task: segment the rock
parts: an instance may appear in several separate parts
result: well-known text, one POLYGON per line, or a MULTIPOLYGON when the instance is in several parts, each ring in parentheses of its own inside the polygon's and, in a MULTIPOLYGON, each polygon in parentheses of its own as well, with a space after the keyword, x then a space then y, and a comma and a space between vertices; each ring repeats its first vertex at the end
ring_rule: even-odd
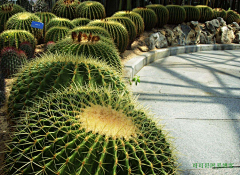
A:
MULTIPOLYGON (((165 29, 164 32, 165 32, 165 36, 167 40, 168 44, 168 46, 177 46, 178 44, 177 40, 173 32, 169 29, 165 29)), ((162 30, 161 33, 163 33, 162 30)))
POLYGON ((155 48, 155 47, 159 48, 163 48, 168 46, 168 43, 166 37, 162 34, 160 33, 162 32, 158 32, 158 33, 151 34, 149 38, 148 46, 149 50, 151 50, 155 48))
POLYGON ((181 28, 181 25, 179 25, 173 29, 173 32, 177 40, 178 44, 178 45, 182 46, 186 45, 186 42, 185 37, 186 37, 181 28))
POLYGON ((217 19, 213 19, 212 21, 211 19, 212 24, 215 28, 219 28, 220 27, 220 23, 217 19))
POLYGON ((219 17, 217 17, 218 22, 219 20, 220 26, 226 26, 226 23, 223 18, 219 17))
POLYGON ((159 37, 159 41, 157 41, 155 46, 157 47, 155 48, 164 48, 168 47, 168 43, 166 37, 162 34, 160 33, 162 32, 158 32, 159 37))
POLYGON ((138 49, 143 52, 148 52, 149 50, 150 49, 146 46, 138 46, 138 49))
POLYGON ((240 44, 240 31, 239 31, 235 34, 235 38, 233 42, 236 43, 240 44))
POLYGON ((190 26, 182 24, 181 25, 181 29, 185 35, 186 37, 188 35, 191 30, 192 30, 190 26))
POLYGON ((234 27, 239 28, 240 27, 237 22, 233 22, 232 25, 234 27))
POLYGON ((198 21, 191 21, 191 26, 195 27, 198 26, 199 22, 198 24, 198 21))
POLYGON ((210 33, 211 32, 203 31, 200 33, 200 44, 215 44, 216 42, 215 35, 210 33))
POLYGON ((232 43, 232 42, 235 38, 235 36, 233 30, 230 29, 226 26, 224 26, 220 28, 219 32, 217 32, 216 37, 217 44, 218 43, 224 44, 228 44, 232 43))
POLYGON ((206 21, 205 24, 206 29, 211 33, 215 34, 216 32, 216 30, 212 23, 212 21, 206 21))

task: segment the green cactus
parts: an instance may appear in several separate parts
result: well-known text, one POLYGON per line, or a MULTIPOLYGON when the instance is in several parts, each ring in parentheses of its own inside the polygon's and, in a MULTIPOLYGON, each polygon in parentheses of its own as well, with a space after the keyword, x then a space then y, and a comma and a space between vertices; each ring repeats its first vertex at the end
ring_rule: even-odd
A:
POLYGON ((45 0, 37 0, 33 6, 34 10, 33 8, 34 13, 39 12, 48 12, 49 11, 49 7, 47 3, 46 4, 45 0))
POLYGON ((0 73, 0 107, 4 105, 6 97, 5 92, 5 86, 6 88, 5 80, 1 72, 0 73))
POLYGON ((179 24, 183 23, 186 17, 186 13, 185 9, 181 6, 177 5, 167 5, 166 8, 168 9, 169 13, 169 17, 168 24, 179 24))
POLYGON ((105 28, 107 30, 114 41, 114 42, 120 53, 123 53, 127 48, 129 41, 127 29, 120 23, 116 21, 109 21, 105 19, 103 20, 96 20, 92 21, 86 25, 89 26, 97 26, 105 28))
POLYGON ((1 6, 0 7, 0 32, 4 31, 6 23, 9 18, 17 13, 22 12, 26 11, 25 10, 25 9, 18 5, 14 4, 13 4, 7 3, 9 4, 5 4, 1 6))
POLYGON ((101 175, 105 174, 109 175, 152 174, 176 174, 177 168, 176 153, 165 132, 152 118, 147 109, 143 107, 135 100, 130 98, 126 93, 122 94, 108 88, 95 88, 91 87, 75 88, 75 87, 46 96, 38 101, 32 108, 27 109, 21 122, 17 125, 17 129, 12 140, 7 144, 5 164, 7 173, 13 175, 21 173, 23 175, 33 174, 84 175, 101 175))
POLYGON ((77 17, 88 18, 92 20, 95 19, 102 19, 106 17, 106 14, 104 6, 100 3, 96 1, 87 1, 80 3, 77 7, 76 9, 77 17))
POLYGON ((119 22, 124 25, 125 29, 126 28, 128 32, 129 41, 129 45, 131 45, 135 40, 137 33, 136 27, 132 20, 127 17, 109 17, 107 18, 106 19, 106 20, 115 21, 119 22))
POLYGON ((144 28, 146 31, 150 30, 156 26, 157 22, 157 16, 156 14, 152 9, 144 7, 136 7, 138 8, 134 8, 132 11, 137 13, 140 14, 143 19, 144 23, 144 28))
POLYGON ((11 46, 18 48, 19 48, 21 43, 27 41, 32 45, 33 49, 34 50, 35 50, 37 42, 37 41, 34 36, 34 35, 29 32, 25 30, 5 30, 7 31, 3 31, 0 35, 0 49, 1 51, 4 47, 11 46))
POLYGON ((200 11, 197 7, 189 5, 184 5, 183 8, 185 9, 186 13, 186 17, 185 22, 198 21, 200 18, 200 11))
POLYGON ((227 13, 226 23, 229 24, 233 23, 234 22, 240 23, 240 16, 236 11, 232 10, 228 10, 227 13))
POLYGON ((34 14, 39 17, 42 23, 44 23, 43 34, 43 36, 45 36, 46 30, 46 26, 48 22, 52 19, 57 17, 57 16, 50 12, 38 12, 34 13, 34 14))
POLYGON ((195 6, 200 10, 200 17, 199 22, 204 22, 212 20, 214 15, 213 9, 211 7, 203 5, 199 5, 195 6))
POLYGON ((48 50, 56 44, 56 43, 52 41, 48 41, 50 42, 47 42, 46 46, 45 51, 50 51, 48 50))
POLYGON ((58 0, 54 5, 52 9, 52 14, 53 12, 56 16, 69 19, 70 20, 71 20, 77 17, 76 12, 76 10, 77 6, 81 3, 77 0, 58 0))
POLYGON ((150 4, 152 5, 147 5, 146 7, 151 9, 154 10, 155 14, 156 12, 157 18, 157 23, 156 27, 161 28, 165 25, 166 25, 169 19, 169 13, 168 9, 164 6, 159 4, 150 4))
POLYGON ((19 45, 19 49, 25 52, 27 57, 27 59, 29 59, 33 58, 34 52, 36 50, 34 50, 32 45, 27 41, 24 42, 23 42, 19 45))
POLYGON ((66 53, 70 52, 74 55, 79 55, 83 54, 83 55, 96 57, 99 60, 104 60, 108 64, 116 69, 117 71, 122 72, 122 67, 120 59, 119 53, 114 45, 113 41, 109 39, 99 35, 97 35, 90 33, 86 33, 78 32, 80 33, 72 32, 72 36, 57 42, 49 51, 54 53, 56 51, 61 52, 59 53, 66 52, 66 53))
POLYGON ((25 31, 28 31, 34 35, 36 39, 40 39, 41 38, 43 33, 42 29, 35 28, 31 27, 31 25, 32 21, 41 22, 40 18, 32 13, 26 12, 20 12, 22 13, 18 13, 9 18, 6 24, 6 29, 27 30, 25 31))
POLYGON ((118 11, 120 12, 116 12, 112 17, 129 17, 134 23, 136 27, 137 31, 137 37, 141 35, 144 31, 144 22, 142 17, 138 13, 131 11, 118 11))
POLYGON ((70 29, 66 27, 62 27, 56 26, 58 27, 53 27, 48 30, 45 35, 45 43, 47 43, 49 41, 53 41, 55 42, 60 40, 66 37, 70 29))
POLYGON ((227 13, 224 9, 220 8, 215 8, 213 9, 214 15, 214 17, 212 18, 217 19, 217 17, 220 17, 224 19, 225 21, 227 17, 227 13))
POLYGON ((91 20, 87 18, 77 18, 73 20, 72 21, 72 22, 76 27, 81 26, 86 26, 91 20))
POLYGON ((83 55, 78 55, 76 56, 72 54, 63 52, 61 53, 44 53, 38 57, 24 65, 24 66, 15 77, 8 101, 8 118, 17 118, 21 115, 20 110, 27 106, 31 106, 37 97, 42 97, 48 93, 54 92, 54 88, 61 89, 61 87, 65 87, 69 86, 73 83, 78 83, 82 86, 86 84, 96 84, 96 86, 107 86, 111 84, 113 89, 121 91, 126 90, 126 86, 122 80, 121 75, 104 62, 95 58, 91 56, 87 57, 83 55))
POLYGON ((77 27, 68 19, 64 18, 60 18, 56 17, 58 18, 54 18, 49 21, 46 26, 46 32, 52 27, 57 27, 55 26, 64 27, 68 27, 70 29, 74 29, 72 28, 77 27))
POLYGON ((17 49, 13 47, 6 47, 2 49, 1 52, 0 68, 2 72, 4 78, 11 78, 12 75, 16 73, 17 73, 18 69, 24 64, 27 58, 24 52, 24 55, 17 49))

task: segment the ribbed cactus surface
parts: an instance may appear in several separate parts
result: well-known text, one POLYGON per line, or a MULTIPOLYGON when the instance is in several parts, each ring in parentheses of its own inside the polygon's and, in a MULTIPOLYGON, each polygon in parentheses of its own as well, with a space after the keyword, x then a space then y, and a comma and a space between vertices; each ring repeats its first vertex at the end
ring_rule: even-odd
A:
POLYGON ((169 18, 168 23, 171 24, 179 24, 183 23, 186 18, 186 13, 185 9, 181 6, 177 5, 167 5, 166 8, 168 9, 169 13, 169 18))
POLYGON ((72 22, 76 27, 79 26, 86 26, 91 20, 87 18, 75 18, 77 19, 73 19, 72 22))
POLYGON ((56 42, 62 39, 64 39, 67 35, 70 29, 66 27, 62 27, 56 26, 57 27, 53 27, 48 30, 45 35, 45 43, 49 42, 47 41, 52 41, 56 42))
POLYGON ((228 10, 227 12, 227 16, 226 20, 227 24, 230 24, 234 22, 240 23, 240 16, 236 11, 232 10, 228 10))
POLYGON ((227 17, 227 13, 224 9, 220 8, 215 8, 213 9, 214 15, 214 17, 212 18, 217 19, 217 17, 220 17, 224 19, 225 21, 227 17))
POLYGON ((109 175, 152 174, 176 174, 175 156, 165 134, 150 117, 147 110, 140 106, 127 95, 119 93, 108 88, 98 89, 92 87, 88 88, 77 88, 67 89, 54 94, 50 94, 36 103, 33 108, 28 109, 25 113, 23 120, 17 127, 17 131, 12 140, 8 143, 8 147, 5 160, 9 174, 15 175, 20 173, 24 175, 32 174, 85 175, 101 175, 105 174, 109 175), (136 108, 137 105, 142 108, 136 108))
POLYGON ((147 5, 146 7, 151 9, 154 10, 155 14, 156 12, 157 18, 157 23, 156 27, 159 27, 160 28, 167 24, 167 23, 169 19, 169 13, 168 9, 164 6, 159 4, 150 4, 152 5, 147 5))
POLYGON ((199 21, 202 22, 204 22, 212 20, 214 15, 213 9, 211 7, 203 5, 198 5, 196 6, 200 11, 200 17, 199 21))
POLYGON ((189 5, 184 5, 183 8, 185 9, 186 13, 186 17, 185 22, 198 21, 200 18, 200 11, 197 7, 189 5))
POLYGON ((156 14, 152 9, 144 7, 136 7, 138 8, 134 8, 132 11, 137 13, 140 14, 143 19, 144 23, 144 29, 146 30, 150 30, 155 27, 155 26, 157 23, 157 16, 156 14))
POLYGON ((39 17, 42 23, 44 23, 43 34, 44 36, 46 32, 46 26, 48 22, 52 19, 58 17, 56 15, 50 12, 38 12, 34 13, 34 14, 39 17))
POLYGON ((46 32, 52 27, 57 27, 55 26, 64 27, 69 27, 67 28, 72 29, 76 26, 68 19, 64 18, 60 18, 56 17, 58 18, 54 18, 49 21, 46 26, 46 32))
POLYGON ((80 3, 77 7, 76 9, 77 17, 87 18, 92 20, 97 19, 102 19, 106 17, 106 14, 104 6, 100 3, 96 1, 87 1, 80 3))
POLYGON ((54 88, 60 89, 63 87, 67 87, 74 83, 76 83, 82 86, 90 84, 94 84, 97 86, 107 86, 111 84, 113 89, 121 91, 127 89, 121 78, 121 74, 114 70, 104 62, 90 56, 88 57, 81 55, 74 56, 73 54, 63 53, 57 54, 59 53, 45 53, 36 58, 25 65, 24 66, 15 77, 16 77, 11 90, 8 102, 8 118, 17 119, 21 113, 20 109, 21 110, 28 106, 31 106, 37 97, 42 97, 49 93, 54 92, 54 88))
POLYGON ((34 54, 35 48, 34 49, 30 42, 26 41, 24 42, 23 42, 19 45, 19 49, 25 52, 26 55, 28 59, 31 59, 32 58, 34 54))

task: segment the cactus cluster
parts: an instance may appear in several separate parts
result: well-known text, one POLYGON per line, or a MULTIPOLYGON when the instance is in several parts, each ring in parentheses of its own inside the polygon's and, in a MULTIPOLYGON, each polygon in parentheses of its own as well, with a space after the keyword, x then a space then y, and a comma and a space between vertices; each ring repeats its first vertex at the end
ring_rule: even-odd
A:
POLYGON ((6 97, 5 92, 5 86, 6 88, 5 80, 0 70, 0 107, 4 105, 6 97))
POLYGON ((225 21, 227 17, 227 13, 224 9, 220 8, 215 8, 213 9, 214 15, 214 17, 212 18, 217 19, 217 17, 220 17, 224 19, 225 21))
POLYGON ((25 52, 25 53, 27 57, 27 59, 31 59, 32 58, 34 54, 34 50, 35 50, 31 44, 32 43, 27 42, 29 41, 24 41, 26 42, 22 42, 19 46, 19 49, 25 52))
POLYGON ((196 6, 200 11, 200 17, 199 21, 202 22, 204 22, 212 20, 214 15, 213 9, 211 7, 203 5, 198 5, 196 6))
POLYGON ((44 40, 46 44, 49 41, 53 41, 55 42, 60 40, 66 37, 70 29, 66 27, 61 27, 58 26, 50 28, 47 32, 46 32, 44 40))
POLYGON ((165 25, 166 25, 169 19, 169 13, 168 9, 164 6, 159 4, 150 4, 152 5, 147 5, 146 7, 151 9, 154 10, 155 14, 156 12, 157 18, 157 22, 156 27, 161 28, 165 25))
POLYGON ((18 5, 14 4, 13 4, 7 3, 9 4, 5 4, 1 6, 0 7, 0 32, 1 32, 5 30, 5 26, 8 19, 12 16, 16 14, 17 13, 26 11, 25 10, 25 9, 18 5))
POLYGON ((49 95, 39 100, 33 107, 26 110, 25 116, 18 126, 17 131, 8 146, 6 153, 6 167, 8 174, 16 175, 20 173, 24 175, 33 174, 69 174, 88 175, 104 174, 113 175, 120 174, 124 175, 131 174, 176 174, 175 156, 170 148, 170 143, 166 140, 166 136, 151 118, 147 110, 135 101, 130 99, 126 93, 120 93, 108 88, 95 88, 91 86, 81 88, 75 87, 49 95), (136 106, 140 106, 137 110, 136 106))
POLYGON ((185 9, 181 6, 177 5, 167 5, 166 8, 168 9, 169 13, 169 18, 168 23, 171 24, 179 24, 183 23, 186 17, 186 13, 185 9))
POLYGON ((45 35, 46 31, 46 26, 48 22, 52 19, 57 17, 57 16, 50 12, 38 12, 34 13, 34 14, 39 17, 42 23, 44 23, 43 33, 43 37, 45 35))
POLYGON ((77 19, 73 19, 72 22, 76 27, 79 26, 84 26, 88 24, 91 20, 87 18, 75 18, 77 19))
POLYGON ((185 9, 186 13, 186 17, 185 22, 196 21, 198 21, 200 18, 200 11, 197 7, 189 5, 184 5, 183 8, 185 9))
POLYGON ((54 18, 49 21, 46 26, 46 33, 51 27, 55 27, 57 26, 62 27, 66 27, 70 29, 72 29, 76 26, 68 19, 64 18, 60 18, 56 17, 58 18, 54 18))
POLYGON ((234 22, 240 23, 240 16, 236 11, 232 10, 228 10, 227 12, 227 16, 226 20, 227 24, 230 24, 234 22))

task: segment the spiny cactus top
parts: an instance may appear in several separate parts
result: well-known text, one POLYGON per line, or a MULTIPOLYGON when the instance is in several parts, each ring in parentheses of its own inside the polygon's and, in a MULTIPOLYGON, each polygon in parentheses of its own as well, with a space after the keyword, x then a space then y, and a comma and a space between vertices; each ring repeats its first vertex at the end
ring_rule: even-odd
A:
POLYGON ((18 129, 13 138, 8 144, 5 161, 7 173, 13 175, 20 173, 24 175, 34 174, 81 175, 122 175, 139 174, 144 175, 171 174, 175 174, 176 170, 175 159, 171 146, 163 132, 150 117, 149 112, 126 94, 116 92, 109 88, 96 89, 91 86, 87 88, 74 88, 48 95, 43 99, 37 101, 33 108, 27 109, 22 119, 17 128, 18 129))
POLYGON ((60 26, 61 27, 68 27, 70 29, 74 29, 72 28, 77 27, 68 19, 64 18, 60 18, 56 17, 58 18, 53 18, 47 23, 46 28, 46 32, 52 27, 60 26))
POLYGON ((77 19, 73 19, 72 22, 75 26, 86 26, 91 20, 87 18, 75 18, 77 19))

